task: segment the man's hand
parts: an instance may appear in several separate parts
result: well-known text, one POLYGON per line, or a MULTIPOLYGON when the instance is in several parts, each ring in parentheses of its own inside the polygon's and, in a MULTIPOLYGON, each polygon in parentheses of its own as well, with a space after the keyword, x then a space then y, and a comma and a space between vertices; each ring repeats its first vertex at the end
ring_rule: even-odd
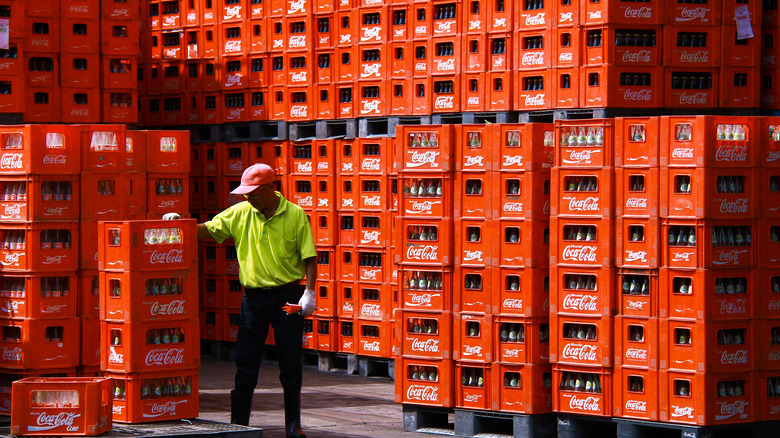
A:
POLYGON ((177 213, 170 212, 172 213, 167 213, 163 215, 162 220, 177 220, 181 219, 181 216, 177 213))
POLYGON ((312 314, 316 308, 316 303, 315 294, 314 290, 306 289, 303 294, 298 303, 302 307, 300 312, 302 316, 307 316, 312 314))

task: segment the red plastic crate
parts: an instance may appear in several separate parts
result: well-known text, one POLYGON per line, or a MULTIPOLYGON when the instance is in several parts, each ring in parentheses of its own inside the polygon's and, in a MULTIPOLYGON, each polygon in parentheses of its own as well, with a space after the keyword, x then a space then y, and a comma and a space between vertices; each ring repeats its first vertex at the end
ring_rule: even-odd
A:
POLYGON ((615 24, 661 24, 663 21, 663 11, 664 6, 661 1, 657 0, 649 1, 647 5, 636 5, 631 2, 625 2, 614 0, 599 2, 589 0, 580 4, 580 20, 583 25, 614 23, 615 24))
POLYGON ((337 262, 334 258, 334 247, 329 247, 317 246, 317 280, 331 281, 335 276, 335 271, 337 268, 337 262))
POLYGON ((759 418, 763 421, 775 421, 780 413, 780 395, 778 397, 777 386, 780 381, 780 374, 776 371, 764 371, 759 373, 758 382, 756 385, 759 413, 759 418))
POLYGON ((402 236, 400 254, 396 254, 396 263, 400 262, 431 266, 446 266, 450 264, 453 256, 452 251, 452 241, 445 236, 451 236, 453 224, 451 219, 403 218, 401 222, 401 230, 402 236), (421 240, 423 230, 429 232, 435 229, 436 239, 421 240))
POLYGON ((718 107, 719 99, 718 91, 720 80, 719 70, 712 68, 683 68, 665 67, 663 72, 665 85, 663 100, 664 106, 677 109, 691 108, 695 109, 712 108, 718 107))
POLYGON ((562 168, 581 167, 601 168, 614 165, 613 157, 614 153, 614 121, 609 119, 598 119, 587 122, 583 121, 556 121, 555 128, 557 140, 555 154, 555 165, 562 168))
POLYGON ((664 422, 700 425, 713 425, 750 422, 757 419, 757 393, 765 389, 757 387, 758 379, 755 372, 733 373, 689 373, 662 369, 659 373, 659 419, 664 422), (731 382, 740 382, 742 395, 732 395, 725 389, 721 391, 728 384, 733 389, 735 384, 731 382))
POLYGON ((387 358, 392 357, 392 340, 393 338, 391 321, 379 321, 356 319, 358 337, 357 354, 364 356, 387 358))
POLYGON ((25 50, 29 55, 34 52, 37 53, 59 53, 61 48, 60 33, 60 24, 59 17, 30 17, 25 21, 26 25, 25 50))
MULTIPOLYGON (((492 170, 494 129, 491 125, 455 125, 457 142, 465 146, 456 148, 457 155, 455 164, 456 170, 468 172, 482 172, 492 170)), ((463 176, 457 173, 456 178, 463 176)))
POLYGON ((0 249, 2 272, 59 271, 66 271, 75 272, 78 266, 78 222, 62 222, 36 222, 18 225, 4 225, 0 231, 3 237, 3 242, 9 242, 9 246, 0 249), (16 245, 11 244, 15 240, 16 245))
POLYGON ((754 323, 757 333, 757 337, 756 342, 758 346, 757 353, 757 363, 756 368, 763 370, 780 370, 780 338, 777 336, 780 335, 780 319, 770 319, 766 320, 756 320, 754 323))
POLYGON ((0 279, 0 315, 4 318, 33 318, 37 319, 68 318, 78 316, 79 285, 75 274, 62 275, 37 272, 31 275, 3 275, 0 279))
POLYGON ((658 166, 660 127, 660 119, 651 117, 617 117, 615 121, 615 167, 650 168, 658 166))
POLYGON ((759 153, 759 165, 764 168, 777 168, 780 164, 780 125, 780 119, 773 117, 760 117, 758 120, 758 132, 764 132, 759 137, 761 149, 759 153))
POLYGON ((660 287, 659 316, 673 318, 680 320, 711 321, 751 319, 759 313, 757 309, 759 298, 762 294, 757 292, 760 288, 755 272, 751 269, 714 270, 702 269, 690 270, 686 269, 660 268, 660 287))
POLYGON ((192 418, 197 417, 199 410, 198 398, 199 382, 198 369, 189 370, 126 374, 109 373, 105 374, 113 379, 113 421, 120 423, 145 423, 192 418))
POLYGON ((758 353, 756 346, 757 335, 756 324, 752 321, 716 321, 696 322, 660 319, 659 347, 660 355, 659 369, 664 369, 694 372, 739 372, 752 370, 758 353), (732 335, 739 335, 742 344, 735 344, 732 335))
POLYGON ((223 276, 209 275, 201 275, 198 282, 199 288, 199 303, 201 307, 206 307, 211 308, 224 306, 226 302, 226 293, 225 289, 227 285, 223 276))
POLYGON ((338 312, 337 305, 337 293, 336 282, 332 281, 317 280, 315 287, 315 297, 317 306, 313 315, 319 318, 324 318, 337 316, 338 312))
POLYGON ((100 311, 102 320, 133 322, 175 320, 194 318, 196 314, 197 292, 197 278, 193 275, 193 271, 153 272, 100 272, 101 296, 101 302, 100 311))
POLYGON ((568 265, 575 266, 606 267, 611 266, 614 252, 614 245, 611 239, 614 229, 614 222, 612 218, 565 218, 551 217, 550 222, 551 237, 550 242, 550 264, 568 265))
POLYGON ((225 339, 225 313, 223 309, 205 308, 200 308, 200 339, 221 341, 225 339))
POLYGON ((494 223, 483 219, 455 219, 455 229, 457 238, 455 240, 455 265, 466 266, 488 267, 492 265, 492 261, 491 257, 494 243, 491 238, 496 235, 493 231, 494 223))
POLYGON ((659 167, 638 168, 616 167, 615 172, 616 187, 615 192, 615 216, 623 216, 657 218, 659 213, 659 188, 659 167))
POLYGON ((146 208, 146 197, 141 182, 145 183, 144 174, 138 175, 115 173, 82 172, 79 190, 81 195, 80 210, 80 218, 87 220, 116 220, 128 217, 131 207, 136 213, 146 208))
POLYGON ((197 256, 194 220, 183 219, 176 221, 143 221, 101 222, 98 226, 98 234, 100 254, 99 259, 100 270, 132 270, 136 271, 153 270, 188 269, 197 266, 197 256), (173 242, 154 244, 163 234, 157 230, 168 229, 169 240, 171 229, 178 230, 178 239, 175 235, 173 242), (139 244, 144 246, 140 249, 136 249, 139 244))
POLYGON ((622 316, 641 317, 655 317, 658 315, 659 299, 659 284, 658 271, 654 269, 640 269, 623 268, 618 269, 617 284, 618 302, 619 304, 618 311, 622 316))
MULTIPOLYGON (((761 38, 748 38, 740 40, 737 39, 737 27, 734 25, 724 25, 721 29, 722 42, 721 49, 723 54, 722 67, 754 67, 760 65, 761 59, 761 38)), ((753 24, 752 29, 753 34, 757 36, 761 36, 761 27, 753 24)))
MULTIPOLYGON (((583 107, 593 107, 658 108, 668 104, 672 91, 662 86, 667 83, 662 67, 641 67, 604 64, 599 66, 585 66, 580 68, 580 79, 579 88, 580 102, 583 107)), ((713 92, 712 104, 716 103, 713 92)))
POLYGON ((589 415, 607 417, 612 415, 613 409, 613 377, 611 368, 600 368, 565 366, 553 365, 553 411, 563 413, 589 415), (588 390, 588 382, 593 387, 588 390))
POLYGON ((0 130, 0 147, 2 147, 2 156, 0 156, 0 168, 6 174, 72 174, 79 173, 81 169, 81 128, 77 126, 35 125, 21 125, 19 126, 5 127, 0 130))
MULTIPOLYGON (((581 62, 582 53, 581 41, 583 33, 581 32, 579 27, 559 27, 552 30, 551 43, 552 50, 551 61, 552 67, 561 68, 568 68, 579 67, 581 62)), ((568 6, 560 4, 555 4, 559 8, 564 8, 568 6)))
POLYGON ((460 362, 455 362, 456 375, 460 375, 460 382, 455 382, 456 402, 455 406, 459 408, 487 410, 492 406, 492 396, 493 388, 491 384, 493 380, 491 376, 492 370, 491 364, 484 364, 460 362))
POLYGON ((649 218, 633 217, 617 217, 615 227, 620 237, 616 238, 615 259, 615 265, 622 268, 651 269, 659 267, 659 256, 658 247, 662 237, 660 233, 660 222, 658 217, 649 216, 649 218))
POLYGON ((666 19, 665 21, 667 25, 675 25, 696 26, 700 25, 709 26, 717 26, 722 23, 721 16, 723 11, 720 5, 716 6, 711 6, 706 3, 701 4, 673 3, 666 5, 666 19))
MULTIPOLYGON (((492 179, 492 173, 480 172, 471 172, 467 173, 457 172, 456 176, 454 197, 456 201, 453 210, 453 214, 456 220, 463 218, 484 220, 491 217, 491 209, 493 198, 493 188, 489 183, 492 179)), ((530 173, 523 176, 525 177, 530 176, 530 173)))
POLYGON ((554 2, 547 4, 542 3, 524 2, 522 5, 518 4, 514 11, 514 27, 519 30, 528 30, 549 27, 554 21, 554 2))
MULTIPOLYGON (((431 173, 427 175, 420 175, 421 178, 402 176, 401 180, 402 188, 399 201, 399 205, 405 217, 422 219, 433 218, 447 218, 452 217, 453 209, 452 189, 453 181, 451 175, 431 173)), ((360 176, 360 180, 364 180, 369 177, 360 176)), ((382 205, 388 205, 387 201, 382 205)), ((374 206, 362 206, 365 208, 374 206)))
POLYGON ((496 171, 529 171, 550 169, 553 165, 554 145, 552 135, 553 128, 552 124, 536 123, 527 124, 501 124, 492 132, 496 133, 492 139, 492 148, 494 152, 493 160, 496 171))
POLYGON ((455 313, 452 325, 453 329, 453 354, 452 358, 463 362, 490 363, 494 360, 493 350, 494 324, 492 315, 460 313, 455 313))
POLYGON ((385 284, 374 284, 361 281, 356 283, 356 290, 352 289, 357 298, 355 310, 355 317, 365 320, 373 320, 390 321, 393 309, 393 300, 391 288, 385 284))
POLYGON ((613 287, 615 276, 614 268, 602 268, 597 270, 587 267, 554 266, 550 268, 550 314, 595 317, 607 317, 616 313, 617 305, 613 287))
POLYGON ((493 313, 504 315, 526 317, 535 317, 548 316, 550 311, 549 270, 544 268, 535 268, 519 270, 512 268, 498 268, 493 270, 494 274, 493 285, 494 289, 492 293, 493 305, 493 313))
POLYGON ((780 317, 780 270, 776 269, 760 269, 755 272, 757 288, 755 303, 755 317, 760 318, 776 318, 780 317))
POLYGON ((496 411, 529 414, 538 414, 552 412, 552 371, 550 365, 511 365, 494 362, 492 372, 492 386, 493 390, 492 405, 492 410, 496 411))
POLYGON ((336 342, 335 351, 340 353, 355 354, 357 345, 355 341, 354 326, 354 319, 350 318, 339 318, 334 320, 338 331, 336 334, 336 342))
POLYGON ((657 66, 662 64, 662 44, 664 35, 660 26, 653 26, 646 22, 638 26, 625 26, 611 23, 599 26, 583 26, 581 40, 583 65, 590 65, 597 66, 605 64, 636 67, 637 66, 657 66))
POLYGON ((453 299, 453 310, 456 312, 493 313, 491 306, 494 300, 492 297, 493 291, 494 277, 490 267, 485 267, 463 266, 456 263, 453 290, 454 294, 453 299))
MULTIPOLYGON (((222 276, 223 287, 224 291, 224 307, 230 310, 234 313, 237 313, 240 309, 242 304, 244 293, 244 289, 240 282, 237 274, 229 274, 222 276)), ((228 328, 231 326, 228 323, 228 328)))
POLYGON ((754 67, 737 67, 733 68, 721 67, 721 75, 720 90, 718 91, 720 107, 738 108, 759 107, 763 95, 760 91, 760 86, 762 78, 754 67))
POLYGON ((613 182, 614 177, 612 169, 606 168, 597 170, 585 169, 561 169, 557 168, 552 170, 551 178, 553 182, 550 198, 557 201, 550 209, 550 214, 554 216, 579 217, 609 217, 614 215, 613 182))
POLYGON ((141 372, 151 372, 163 370, 183 370, 195 368, 200 365, 200 339, 198 318, 189 320, 134 323, 129 322, 119 323, 102 321, 100 329, 101 337, 101 369, 110 372, 130 373, 141 372), (179 342, 172 341, 174 336, 179 336, 179 342), (171 341, 164 343, 167 336, 171 341))
MULTIPOLYGON (((61 90, 54 87, 28 87, 26 95, 25 110, 23 117, 24 123, 59 123, 62 119, 61 90)), ((18 110, 18 106, 15 110, 18 110)))
POLYGON ((614 362, 616 366, 654 370, 658 370, 659 350, 659 320, 655 318, 635 318, 623 316, 616 316, 614 322, 615 350, 614 362))
POLYGON ((558 108, 580 108, 580 74, 578 66, 573 68, 557 68, 553 69, 553 85, 554 101, 558 108))
POLYGON ((491 239, 494 243, 492 251, 493 255, 493 266, 510 267, 523 267, 528 268, 549 266, 551 249, 549 244, 550 224, 543 220, 525 220, 501 219, 494 223, 493 232, 491 239))
POLYGON ((450 408, 454 406, 454 390, 457 378, 455 374, 455 363, 450 360, 432 360, 398 357, 394 368, 400 372, 395 380, 395 403, 400 403, 450 408))
POLYGON ((566 316, 550 315, 550 362, 554 363, 579 366, 606 367, 610 366, 613 358, 613 348, 614 342, 613 331, 613 318, 609 317, 597 318, 587 318, 566 316))
MULTIPOLYGON (((354 237, 354 242, 362 248, 388 248, 392 239, 390 228, 390 216, 385 213, 360 211, 355 217, 357 220, 357 231, 354 237)), ((349 244, 351 243, 341 241, 341 243, 349 244)))
POLYGON ((0 221, 7 222, 18 222, 60 220, 77 220, 79 216, 79 190, 77 177, 70 175, 35 175, 31 174, 26 177, 9 177, 0 181, 0 190, 3 194, 0 198, 0 221))
POLYGON ((357 281, 357 271, 358 261, 356 249, 354 246, 339 245, 336 250, 337 254, 337 260, 335 264, 336 268, 336 274, 339 281, 357 281))
MULTIPOLYGON (((715 24, 699 27, 692 27, 689 21, 675 25, 666 25, 663 34, 663 53, 665 66, 686 68, 695 67, 719 67, 721 63, 721 27, 715 24)), ((683 7, 690 10, 691 6, 676 4, 677 8, 683 7)), ((719 8, 706 8, 710 10, 719 8)))
POLYGON ((44 378, 29 377, 14 382, 12 393, 11 429, 15 435, 50 435, 54 433, 59 435, 96 436, 111 430, 111 378, 79 378, 75 377, 63 378, 48 377, 44 378))
MULTIPOLYGON (((147 210, 151 213, 165 213, 173 211, 185 211, 188 204, 189 177, 187 173, 147 173, 147 210)), ((227 195, 224 191, 220 194, 227 195)))
POLYGON ((759 119, 747 117, 691 116, 661 116, 661 166, 732 167, 736 165, 742 167, 757 167, 761 135, 754 123, 759 119))
POLYGON ((100 309, 99 306, 99 280, 98 271, 93 270, 81 269, 78 273, 78 286, 77 290, 78 296, 77 300, 78 306, 78 316, 83 316, 98 317, 100 309))
POLYGON ((335 283, 336 291, 336 295, 335 304, 337 316, 341 318, 348 318, 351 320, 355 315, 355 307, 358 302, 358 289, 355 282, 338 281, 335 283))
POLYGON ((0 320, 0 328, 3 333, 3 339, 0 343, 3 353, 0 364, 7 369, 43 369, 76 367, 80 361, 80 321, 77 317, 52 319, 16 319, 0 320))
POLYGON ((658 385, 659 381, 658 371, 653 370, 643 370, 625 367, 615 367, 613 372, 614 378, 614 416, 618 417, 652 421, 657 421, 659 414, 658 385))
MULTIPOLYGON (((358 189, 358 203, 357 208, 361 211, 373 211, 386 210, 390 204, 389 195, 389 180, 385 177, 381 175, 362 175, 357 177, 358 189)), ((414 198, 406 200, 404 204, 411 205, 416 205, 419 203, 425 203, 426 198, 414 198)), ((426 212, 433 216, 446 216, 445 212, 427 210, 426 212)), ((448 183, 452 180, 443 180, 446 186, 445 191, 450 188, 448 183)), ((436 204, 443 205, 441 200, 436 204)), ((407 208, 407 213, 409 213, 410 208, 407 208)), ((445 201, 447 196, 444 196, 445 201)))
POLYGON ((107 19, 102 19, 100 31, 101 41, 101 53, 104 55, 137 55, 139 51, 140 31, 139 26, 134 26, 134 21, 130 21, 107 19))
POLYGON ((760 242, 761 232, 755 220, 746 219, 740 220, 686 220, 662 219, 662 266, 677 268, 707 268, 726 269, 750 267, 756 266, 756 248, 759 244, 752 244, 748 238, 751 233, 755 236, 756 242, 760 242), (739 245, 724 239, 725 245, 716 244, 707 236, 712 236, 713 229, 719 237, 718 243, 721 243, 720 230, 727 234, 731 229, 733 234, 738 234, 734 241, 739 242, 739 233, 743 235, 742 240, 748 245, 739 245), (691 232, 695 232, 696 241, 695 245, 690 245, 691 232), (673 245, 670 241, 675 235, 677 239, 673 245), (684 242, 687 235, 688 242, 684 242))
POLYGON ((418 126, 401 125, 397 134, 396 147, 399 152, 398 157, 399 161, 397 170, 405 172, 449 172, 453 156, 452 139, 454 134, 451 125, 429 126, 422 127, 418 126), (429 141, 434 137, 434 145, 429 141))
POLYGON ((453 314, 449 312, 442 312, 426 313, 414 310, 402 310, 396 316, 397 320, 396 333, 396 348, 395 357, 408 357, 442 360, 448 360, 453 358, 453 349, 456 345, 453 341, 453 314))
POLYGON ((537 318, 523 318, 499 315, 493 318, 493 348, 495 352, 495 362, 517 365, 528 364, 547 364, 550 360, 550 346, 549 342, 550 330, 549 322, 547 317, 537 318))
POLYGON ((403 296, 399 299, 402 308, 409 310, 442 311, 447 312, 453 310, 453 274, 451 266, 437 269, 433 267, 423 267, 415 265, 408 266, 402 265, 397 276, 403 296))
POLYGON ((29 377, 62 377, 77 376, 81 375, 76 368, 68 368, 66 369, 40 370, 31 369, 27 370, 6 370, 0 373, 0 411, 3 415, 10 416, 12 407, 12 382, 29 377))

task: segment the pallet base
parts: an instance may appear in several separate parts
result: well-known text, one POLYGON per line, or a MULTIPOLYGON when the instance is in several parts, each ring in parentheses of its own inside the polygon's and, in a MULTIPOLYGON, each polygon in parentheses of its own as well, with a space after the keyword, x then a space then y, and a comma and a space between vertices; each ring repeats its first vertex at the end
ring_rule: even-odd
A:
MULTIPOLYGON (((196 419, 185 420, 166 422, 139 424, 113 424, 112 430, 99 436, 106 438, 135 436, 156 437, 188 437, 197 436, 202 437, 243 438, 261 438, 263 434, 263 429, 196 419)), ((0 437, 14 437, 10 433, 10 426, 1 426, 0 431, 0 437)))
POLYGON ((479 436, 502 437, 550 438, 556 438, 556 414, 528 415, 455 409, 455 435, 463 437, 474 437, 479 436))
POLYGON ((707 426, 700 426, 672 423, 625 419, 624 418, 592 417, 564 414, 558 414, 557 426, 558 430, 558 438, 607 438, 611 437, 622 438, 655 438, 659 437, 692 438, 755 438, 775 436, 779 436, 780 422, 761 422, 707 426))
POLYGON ((413 432, 428 433, 455 436, 455 424, 453 414, 453 410, 448 408, 440 408, 424 406, 403 404, 402 408, 403 412, 403 421, 404 431, 409 432, 413 432))

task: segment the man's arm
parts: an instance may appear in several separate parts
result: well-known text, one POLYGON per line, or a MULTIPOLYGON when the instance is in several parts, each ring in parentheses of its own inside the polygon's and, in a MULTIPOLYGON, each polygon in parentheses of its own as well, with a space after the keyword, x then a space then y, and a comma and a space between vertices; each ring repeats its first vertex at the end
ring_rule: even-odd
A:
POLYGON ((212 239, 213 241, 213 238, 205 224, 197 224, 197 236, 198 240, 205 240, 212 239))
POLYGON ((306 273, 306 289, 314 291, 317 274, 317 268, 316 257, 311 257, 304 260, 306 273))

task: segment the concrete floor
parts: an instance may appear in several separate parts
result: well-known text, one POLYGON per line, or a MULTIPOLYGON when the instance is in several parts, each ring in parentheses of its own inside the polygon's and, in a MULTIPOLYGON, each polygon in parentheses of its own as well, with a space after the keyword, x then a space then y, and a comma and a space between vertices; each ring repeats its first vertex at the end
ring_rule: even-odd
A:
MULTIPOLYGON (((302 419, 303 429, 309 438, 328 437, 414 438, 433 437, 428 434, 403 432, 402 405, 394 403, 394 383, 389 377, 363 377, 341 373, 322 372, 311 368, 304 368, 302 400, 302 419)), ((200 370, 200 419, 230 423, 230 405, 229 392, 233 388, 234 366, 230 361, 225 361, 203 358, 200 370)), ((276 362, 266 361, 262 367, 258 386, 255 392, 250 426, 262 428, 264 438, 284 437, 284 414, 281 388, 278 379, 278 368, 276 362)))

